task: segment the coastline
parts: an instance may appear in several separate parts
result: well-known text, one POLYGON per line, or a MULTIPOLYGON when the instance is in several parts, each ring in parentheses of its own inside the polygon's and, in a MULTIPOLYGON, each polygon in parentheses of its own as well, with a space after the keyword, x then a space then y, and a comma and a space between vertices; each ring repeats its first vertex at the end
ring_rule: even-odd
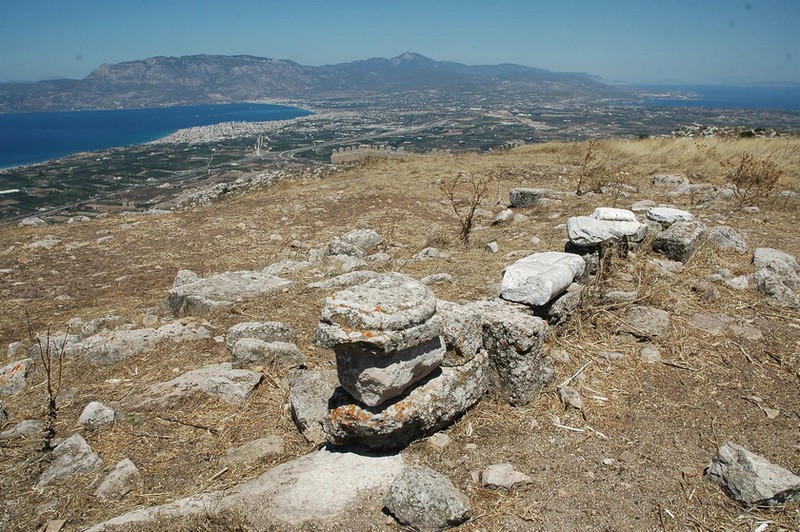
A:
POLYGON ((234 121, 222 122, 205 126, 195 126, 187 128, 182 128, 161 137, 144 142, 115 146, 94 150, 80 151, 61 156, 30 163, 0 166, 0 172, 12 170, 26 169, 61 161, 102 153, 109 150, 139 146, 173 144, 183 144, 194 145, 215 142, 228 139, 234 139, 276 131, 301 121, 313 120, 320 117, 319 113, 306 107, 301 107, 296 104, 292 105, 282 102, 249 101, 240 103, 279 105, 296 108, 311 113, 310 114, 289 119, 257 122, 241 121, 234 121))

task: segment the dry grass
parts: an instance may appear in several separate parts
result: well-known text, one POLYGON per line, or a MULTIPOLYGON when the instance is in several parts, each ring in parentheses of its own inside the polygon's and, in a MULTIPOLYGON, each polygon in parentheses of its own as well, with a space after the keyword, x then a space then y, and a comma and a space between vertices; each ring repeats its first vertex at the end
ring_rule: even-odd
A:
MULTIPOLYGON (((795 506, 775 512, 742 512, 699 474, 718 445, 730 438, 792 471, 800 468, 800 455, 786 442, 797 443, 800 402, 800 313, 769 308, 753 291, 735 291, 715 283, 716 298, 709 299, 701 281, 716 269, 726 267, 736 275, 752 272, 749 255, 716 252, 710 246, 702 250, 674 277, 646 265, 655 255, 644 246, 626 258, 613 259, 606 275, 589 286, 591 297, 568 323, 548 335, 547 349, 566 349, 572 361, 557 368, 564 377, 591 359, 592 363, 575 384, 584 395, 585 413, 564 409, 551 388, 536 402, 515 409, 488 398, 447 431, 453 442, 442 450, 419 441, 404 452, 408 461, 425 463, 447 475, 471 497, 474 517, 463 529, 749 530, 768 519, 772 530, 800 528, 800 510, 795 506), (639 361, 640 342, 618 334, 620 308, 600 303, 599 294, 612 289, 637 290, 639 302, 671 311, 671 335, 654 341, 669 364, 648 365, 639 361), (482 490, 471 475, 488 464, 509 461, 534 478, 534 486, 506 494, 482 490), (730 334, 714 337, 691 326, 693 313, 725 313, 763 331, 764 341, 752 342, 730 334), (746 398, 755 395, 782 413, 773 421, 746 398), (594 356, 603 350, 623 352, 624 361, 600 363, 594 356), (564 430, 552 424, 555 419, 582 432, 564 430)), ((616 200, 623 207, 641 199, 663 200, 693 211, 710 224, 725 223, 745 232, 751 247, 766 245, 800 256, 796 233, 800 201, 791 197, 765 204, 760 213, 746 213, 723 201, 695 208, 690 197, 669 198, 649 184, 653 173, 700 175, 719 185, 720 160, 745 151, 778 161, 784 171, 782 187, 797 186, 800 166, 800 141, 793 139, 599 141, 597 151, 606 162, 629 166, 636 194, 566 196, 560 204, 521 210, 527 220, 493 227, 490 220, 508 203, 508 189, 521 185, 574 192, 586 143, 540 145, 484 155, 377 161, 337 172, 326 179, 288 182, 199 209, 160 217, 109 217, 82 224, 26 228, 0 227, 3 267, 13 271, 0 277, 0 341, 7 343, 26 338, 25 309, 42 326, 62 331, 71 317, 89 319, 115 313, 138 325, 146 312, 163 301, 178 269, 188 268, 202 275, 229 270, 260 269, 282 258, 302 259, 308 249, 356 227, 371 227, 387 238, 386 250, 402 263, 376 266, 381 272, 396 269, 417 278, 437 272, 451 273, 456 283, 433 286, 438 297, 461 302, 496 296, 503 267, 532 250, 563 250, 566 233, 556 225, 616 200), (458 245, 459 223, 438 187, 437 178, 462 172, 498 177, 480 205, 469 248, 458 245), (412 263, 404 260, 431 244, 452 254, 448 259, 412 263), (49 233, 65 242, 49 252, 24 247, 49 233), (102 247, 95 243, 99 231, 110 231, 114 239, 102 247), (482 245, 495 239, 501 246, 498 254, 485 253, 482 245)), ((43 457, 36 441, 0 446, 0 488, 9 529, 30 530, 58 516, 74 530, 139 506, 162 503, 205 489, 222 489, 309 451, 286 412, 285 372, 272 370, 252 398, 237 407, 198 397, 159 417, 157 412, 128 413, 111 431, 85 435, 108 467, 127 456, 142 470, 146 487, 121 501, 102 505, 91 496, 91 474, 31 493, 43 457), (220 473, 219 459, 226 449, 268 434, 281 435, 287 444, 283 456, 220 473), (174 419, 214 429, 204 430, 178 423, 174 419)), ((186 370, 229 359, 224 349, 211 340, 184 345, 166 345, 150 353, 112 366, 91 367, 79 360, 66 360, 63 389, 75 393, 59 405, 58 437, 76 432, 79 413, 89 400, 116 401, 186 370)), ((311 340, 326 292, 302 288, 337 272, 322 268, 297 273, 292 290, 210 316, 217 335, 241 320, 280 320, 292 325, 313 368, 333 367, 332 353, 313 346, 311 340)), ((28 392, 2 398, 11 421, 44 416, 46 396, 40 372, 28 392)), ((339 529, 397 529, 367 512, 339 529)), ((239 526, 233 519, 229 523, 201 522, 188 528, 213 530, 239 526)))

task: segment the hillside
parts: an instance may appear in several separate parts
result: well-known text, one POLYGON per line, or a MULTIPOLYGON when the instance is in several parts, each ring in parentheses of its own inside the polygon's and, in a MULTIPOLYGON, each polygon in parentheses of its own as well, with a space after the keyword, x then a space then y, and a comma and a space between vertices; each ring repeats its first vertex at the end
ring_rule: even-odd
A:
POLYGON ((201 55, 177 57, 156 57, 110 65, 104 63, 84 79, 0 84, 0 113, 17 112, 128 108, 283 99, 365 97, 403 91, 441 90, 450 92, 471 91, 525 92, 542 97, 582 96, 595 98, 624 97, 630 98, 630 94, 586 74, 554 72, 517 65, 495 65, 471 66, 445 61, 435 61, 418 54, 406 53, 391 59, 379 58, 315 67, 300 65, 292 61, 248 56, 201 55))
MULTIPOLYGON (((644 199, 689 211, 708 227, 729 226, 744 237, 748 251, 718 250, 709 240, 682 264, 667 262, 651 248, 652 238, 602 263, 599 273, 583 279, 584 301, 549 325, 542 352, 555 359, 556 378, 531 402, 514 407, 490 393, 438 436, 413 442, 399 453, 405 463, 428 466, 447 477, 469 500, 472 517, 458 530, 756 530, 798 530, 800 509, 796 503, 771 510, 743 510, 702 475, 718 447, 729 439, 795 473, 800 471, 800 309, 775 306, 755 288, 737 289, 725 281, 755 273, 754 249, 768 246, 800 258, 796 229, 800 215, 800 140, 788 139, 663 139, 543 144, 485 154, 382 160, 299 175, 280 183, 181 212, 103 216, 77 223, 28 227, 0 226, 1 272, 0 342, 23 342, 19 350, 0 357, 0 367, 23 358, 30 345, 28 333, 107 329, 118 332, 160 327, 176 322, 165 301, 180 269, 203 276, 245 270, 257 273, 282 260, 305 261, 317 249, 356 228, 370 228, 383 237, 377 258, 354 269, 401 273, 414 279, 445 273, 452 277, 429 285, 439 300, 464 303, 498 298, 504 268, 533 252, 565 250, 568 218, 591 214, 596 207, 628 208, 644 199), (755 208, 744 208, 726 193, 721 163, 745 152, 776 161, 784 172, 777 190, 755 208), (457 242, 459 223, 439 184, 461 173, 494 177, 478 209, 469 246, 457 242), (669 327, 645 343, 620 329, 629 306, 653 307, 669 314, 669 327), (485 467, 507 461, 531 479, 510 490, 490 490, 479 481, 485 467), (493 224, 517 186, 548 189, 547 201, 537 206, 512 208, 511 217, 493 224), (555 388, 570 377, 583 402, 582 410, 564 407, 555 388), (659 359, 642 357, 648 343, 659 352, 659 359), (630 299, 612 300, 612 292, 634 293, 630 299), (490 241, 498 243, 498 253, 484 251, 490 241), (584 195, 574 194, 582 175, 584 195)), ((302 269, 284 268, 280 276, 294 283, 275 292, 187 319, 210 332, 200 339, 162 342, 132 357, 98 363, 82 356, 65 356, 55 437, 82 436, 102 461, 101 467, 32 489, 53 457, 41 451, 41 432, 0 440, 0 529, 33 530, 51 521, 65 520, 65 530, 80 530, 128 512, 215 490, 230 489, 319 448, 299 434, 289 410, 290 364, 277 360, 251 368, 262 381, 243 402, 231 403, 201 392, 164 407, 130 407, 151 392, 149 387, 204 366, 232 361, 221 336, 238 322, 279 321, 293 328, 308 371, 334 368, 334 353, 313 343, 326 298, 342 289, 307 287, 337 277, 346 262, 317 254, 319 260, 302 269), (125 457, 139 469, 142 483, 125 496, 101 500, 95 494, 100 479, 125 457), (120 417, 104 430, 89 430, 77 419, 92 400, 114 406, 120 417), (281 444, 255 461, 224 462, 228 450, 269 435, 281 444)), ((295 529, 300 530, 403 530, 393 518, 381 512, 382 496, 378 489, 345 512, 295 525, 261 513, 270 505, 251 500, 246 510, 130 525, 129 530, 295 529)), ((7 418, 0 431, 47 416, 45 376, 40 363, 19 393, 0 396, 7 418)))

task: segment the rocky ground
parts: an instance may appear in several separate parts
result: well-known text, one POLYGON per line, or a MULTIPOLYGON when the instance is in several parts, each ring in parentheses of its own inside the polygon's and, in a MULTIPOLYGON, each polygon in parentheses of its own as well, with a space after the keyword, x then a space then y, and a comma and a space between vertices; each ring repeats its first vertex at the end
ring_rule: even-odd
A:
MULTIPOLYGON (((465 530, 795 530, 800 528, 800 507, 779 500, 771 509, 742 507, 703 474, 718 449, 729 440, 786 471, 789 496, 800 465, 800 330, 795 257, 800 257, 797 141, 754 139, 711 145, 689 140, 542 145, 493 154, 372 162, 259 188, 181 212, 108 216, 70 224, 1 228, 0 337, 10 350, 1 360, 0 523, 5 530, 85 529, 130 512, 128 529, 243 529, 398 530, 412 493, 443 489, 453 523, 465 530), (475 404, 443 428, 435 427, 388 453, 354 453, 352 440, 334 434, 347 453, 320 449, 321 432, 300 434, 290 408, 299 378, 334 369, 351 330, 329 299, 382 274, 401 273, 418 310, 413 328, 428 322, 431 291, 440 314, 478 304, 485 335, 499 295, 518 297, 504 282, 503 270, 535 252, 573 250, 587 255, 599 230, 631 244, 625 249, 604 249, 602 261, 586 255, 588 274, 578 275, 560 306, 524 301, 531 309, 493 323, 537 324, 533 308, 550 322, 515 339, 518 354, 554 362, 555 378, 539 392, 505 386, 494 349, 491 382, 475 404), (741 205, 722 175, 720 158, 746 151, 776 158, 784 170, 779 189, 755 206, 741 205), (460 173, 493 178, 477 211, 469 245, 457 241, 459 222, 440 185, 460 173), (57 417, 48 437, 47 371, 35 346, 47 346, 47 330, 53 341, 51 377, 63 369, 60 386, 52 379, 57 417), (692 214, 662 234, 680 233, 671 242, 654 234, 674 222, 675 211, 650 211, 661 204, 692 214), (353 242, 344 237, 359 228, 373 230, 380 240, 353 242), (528 203, 510 192, 519 188, 547 189, 528 203), (610 170, 601 183, 587 161, 600 159, 610 170), (332 326, 321 341, 319 321, 332 326), (255 333, 248 322, 271 323, 255 333), (165 505, 156 521, 150 508, 165 505), (597 207, 626 208, 630 215, 597 207), (222 281, 225 293, 209 286, 222 281)), ((452 369, 477 362, 457 362, 468 349, 445 331, 447 355, 426 349, 431 366, 444 365, 411 387, 422 389, 452 369)), ((404 328, 390 319, 373 348, 406 349, 404 328)), ((398 397, 362 395, 363 402, 400 405, 411 392, 398 397)), ((458 209, 469 203, 469 191, 459 188, 454 195, 458 209)), ((373 304, 362 323, 391 311, 373 304)), ((735 446, 721 454, 744 456, 735 446)))

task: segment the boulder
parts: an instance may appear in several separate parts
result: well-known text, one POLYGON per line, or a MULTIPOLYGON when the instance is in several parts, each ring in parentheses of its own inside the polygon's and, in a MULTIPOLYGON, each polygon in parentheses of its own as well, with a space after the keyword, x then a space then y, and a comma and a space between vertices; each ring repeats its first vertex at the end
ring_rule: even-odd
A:
POLYGON ((559 252, 543 252, 533 254, 517 261, 505 269, 501 286, 501 297, 507 300, 534 306, 540 306, 544 305, 567 289, 577 276, 582 275, 585 269, 585 260, 580 256, 575 254, 559 252))
POLYGON ((439 473, 427 467, 406 467, 394 480, 384 500, 385 507, 401 524, 406 525, 415 530, 438 530, 459 525, 470 518, 471 510, 469 499, 453 485, 451 481, 439 473))
POLYGON ((243 338, 248 338, 257 339, 266 342, 274 342, 297 343, 297 338, 296 333, 290 326, 281 322, 273 321, 268 322, 245 322, 237 324, 229 328, 226 334, 226 347, 231 353, 238 341, 243 338))
POLYGON ((796 260, 793 256, 779 250, 771 248, 757 248, 754 253, 753 260, 753 265, 757 268, 769 270, 772 276, 779 278, 781 282, 789 288, 794 289, 800 286, 800 279, 796 273, 800 268, 796 260))
POLYGON ((80 434, 74 434, 58 445, 52 452, 51 461, 41 474, 35 488, 40 490, 54 481, 67 477, 96 470, 101 466, 102 461, 80 434))
POLYGON ((664 227, 669 227, 674 223, 680 221, 690 221, 694 220, 694 216, 688 212, 683 210, 667 207, 656 207, 649 209, 646 213, 646 218, 660 224, 664 227))
POLYGON ((79 423, 89 430, 102 430, 115 422, 117 416, 116 412, 111 408, 97 401, 93 401, 86 405, 79 418, 79 423))
POLYGON ((167 300, 167 304, 174 316, 202 315, 220 309, 229 307, 237 302, 259 298, 291 286, 292 282, 272 275, 253 271, 233 271, 213 275, 207 278, 173 287, 170 291, 167 300))
POLYGON ((0 429, 4 426, 7 421, 8 417, 7 418, 7 413, 4 408, 2 402, 0 402, 0 429))
POLYGON ((291 415, 298 429, 305 438, 311 443, 319 445, 325 442, 327 438, 323 430, 324 423, 328 416, 328 403, 338 385, 337 372, 333 370, 312 371, 308 370, 294 370, 287 377, 289 391, 288 398, 291 415))
POLYGON ((748 246, 743 236, 734 229, 728 226, 716 226, 709 229, 707 235, 707 239, 720 250, 725 251, 735 251, 739 253, 746 253, 748 250, 748 246))
POLYGON ((249 368, 264 367, 284 370, 292 368, 304 367, 307 363, 307 358, 294 343, 283 342, 279 341, 269 342, 253 338, 241 338, 235 344, 232 353, 232 368, 249 368))
MULTIPOLYGON (((223 490, 195 495, 166 504, 132 511, 89 528, 89 532, 99 532, 117 526, 125 526, 135 528, 139 525, 151 525, 157 529, 160 521, 167 519, 185 520, 194 517, 218 518, 236 516, 249 530, 279 530, 302 526, 306 523, 324 519, 328 521, 341 517, 345 519, 355 511, 366 512, 373 506, 364 506, 363 501, 372 497, 384 497, 394 479, 405 467, 401 455, 373 456, 331 451, 323 449, 300 457, 271 469, 254 479, 223 490)), ((382 517, 381 511, 373 510, 376 521, 382 517)))
POLYGON ((10 363, 0 369, 0 395, 14 395, 27 388, 29 375, 33 370, 35 366, 34 360, 30 357, 10 363))
POLYGON ((771 463, 763 457, 753 453, 738 445, 727 441, 717 452, 705 472, 705 478, 716 484, 739 505, 745 508, 770 507, 792 502, 800 501, 800 477, 785 469, 771 463))
POLYGON ((39 226, 48 224, 43 219, 33 216, 35 217, 28 217, 23 219, 18 223, 18 227, 35 226, 39 226))
POLYGON ((670 319, 669 313, 663 310, 643 305, 629 305, 622 319, 623 322, 620 328, 620 332, 630 334, 639 338, 646 339, 666 336, 669 332, 670 319))
POLYGON ((768 303, 774 306, 778 307, 800 309, 800 298, 786 284, 783 277, 770 268, 766 267, 757 271, 754 275, 754 280, 757 290, 765 296, 768 303))
POLYGON ((140 393, 129 397, 124 403, 127 408, 134 410, 170 408, 198 393, 204 393, 211 396, 216 397, 225 402, 234 404, 242 402, 257 385, 261 382, 262 374, 242 369, 233 369, 230 362, 208 366, 185 373, 169 381, 152 384, 140 393))
POLYGON ((334 347, 338 376, 341 386, 357 400, 367 406, 374 407, 402 394, 405 389, 424 378, 441 364, 446 351, 442 338, 438 336, 414 346, 391 352, 386 352, 364 343, 338 345, 334 347))
POLYGON ((348 243, 357 247, 364 251, 369 251, 383 244, 384 240, 376 231, 370 229, 358 228, 350 231, 338 238, 340 241, 348 243))
POLYGON ((800 271, 800 266, 794 256, 777 249, 771 248, 762 248, 755 248, 753 259, 753 265, 757 268, 770 267, 776 270, 789 269, 793 271, 800 271))
POLYGON ((136 466, 131 460, 126 458, 117 463, 108 475, 103 479, 98 488, 94 491, 94 496, 103 501, 108 500, 118 500, 124 498, 127 494, 136 489, 143 487, 144 483, 141 474, 136 466))
POLYGON ((363 343, 387 352, 399 351, 432 339, 441 334, 438 320, 432 319, 436 309, 436 297, 429 287, 407 276, 397 273, 389 273, 380 277, 341 291, 326 299, 315 336, 315 343, 322 347, 331 348, 344 344, 363 343))
POLYGON ((652 246, 655 251, 663 254, 672 260, 683 262, 687 262, 702 244, 705 240, 706 236, 706 229, 705 225, 698 221, 692 221, 688 222, 675 222, 670 227, 656 235, 652 246))
POLYGON ((482 352, 461 367, 441 367, 431 374, 428 379, 391 404, 378 408, 363 407, 341 388, 337 390, 331 400, 331 410, 324 426, 329 442, 335 445, 360 447, 375 450, 399 449, 414 441, 426 437, 450 425, 468 409, 480 400, 487 388, 488 372, 488 356, 482 352))

